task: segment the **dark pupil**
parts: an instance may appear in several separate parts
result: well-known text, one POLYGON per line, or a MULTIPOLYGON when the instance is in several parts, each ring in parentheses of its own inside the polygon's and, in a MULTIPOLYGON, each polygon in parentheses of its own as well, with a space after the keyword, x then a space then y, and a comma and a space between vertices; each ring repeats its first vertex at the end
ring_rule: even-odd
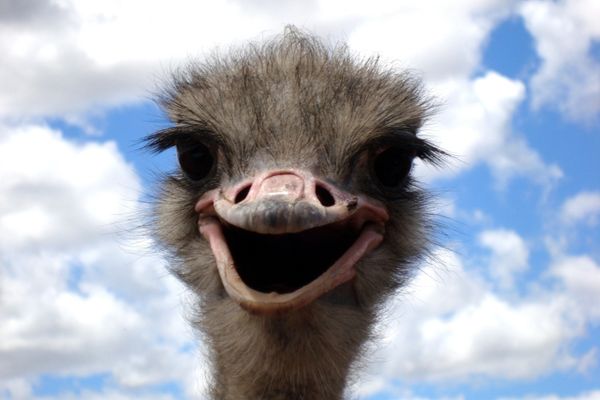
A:
POLYGON ((375 158, 373 166, 375 175, 382 185, 389 187, 395 187, 401 184, 409 173, 412 163, 413 156, 410 151, 395 147, 391 147, 381 153, 375 158))
POLYGON ((178 157, 180 165, 184 173, 192 180, 199 180, 204 178, 208 175, 212 168, 213 162, 213 157, 208 147, 201 143, 194 143, 192 144, 189 143, 178 146, 178 157))

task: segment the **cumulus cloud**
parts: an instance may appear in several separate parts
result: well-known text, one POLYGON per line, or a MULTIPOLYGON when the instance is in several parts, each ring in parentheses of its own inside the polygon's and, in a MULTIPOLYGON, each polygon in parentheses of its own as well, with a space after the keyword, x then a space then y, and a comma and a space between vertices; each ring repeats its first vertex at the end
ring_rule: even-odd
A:
POLYGON ((430 168, 419 170, 421 176, 427 180, 439 177, 452 177, 481 163, 488 166, 496 179, 496 185, 501 189, 514 177, 526 177, 544 186, 549 187, 562 177, 563 173, 558 165, 545 163, 537 152, 528 145, 523 137, 512 131, 511 120, 517 106, 524 100, 525 88, 522 82, 505 77, 495 72, 491 71, 473 80, 458 79, 435 83, 432 88, 439 98, 444 100, 439 113, 424 131, 424 136, 433 138, 439 146, 458 159, 458 163, 452 160, 449 168, 440 169, 430 168))
POLYGON ((581 192, 565 201, 561 208, 561 218, 563 222, 570 224, 582 222, 592 226, 597 224, 600 213, 600 192, 588 191, 584 192, 581 192))
POLYGON ((600 61, 591 54, 592 45, 600 42, 600 33, 597 17, 600 13, 600 4, 593 0, 564 0, 556 2, 534 0, 525 2, 520 9, 520 13, 523 17, 527 28, 535 40, 536 50, 543 63, 531 79, 532 95, 532 103, 534 107, 550 106, 558 109, 568 117, 575 120, 599 118, 600 112, 600 61))
MULTIPOLYGON (((112 388, 95 391, 87 389, 83 389, 75 393, 61 393, 57 395, 36 395, 28 382, 24 380, 14 380, 7 383, 0 384, 0 389, 4 389, 3 395, 9 395, 8 399, 29 400, 77 400, 81 399, 92 400, 130 400, 134 398, 137 400, 173 400, 177 397, 167 394, 139 393, 125 389, 120 389, 112 388)), ((200 397, 199 400, 204 400, 204 397, 200 397)))
POLYGON ((357 18, 366 12, 370 15, 358 24, 349 36, 348 41, 351 46, 366 54, 382 55, 386 60, 399 62, 402 66, 416 70, 423 74, 428 81, 442 81, 470 76, 480 63, 482 45, 495 23, 510 11, 511 2, 494 0, 482 1, 474 1, 466 0, 459 3, 451 3, 427 0, 419 2, 394 2, 376 1, 373 7, 365 8, 363 3, 358 1, 344 2, 339 1, 327 2, 327 7, 323 7, 327 15, 335 15, 357 18), (428 23, 422 23, 425 15, 428 23))
MULTIPOLYGON (((600 391, 589 391, 587 392, 583 392, 577 395, 573 396, 546 395, 537 396, 535 395, 530 396, 520 397, 517 399, 529 400, 600 400, 600 391)), ((518 400, 515 398, 506 398, 504 397, 498 400, 518 400)))
POLYGON ((118 222, 138 211, 140 182, 132 167, 125 161, 113 142, 75 143, 64 138, 60 132, 43 126, 28 125, 15 128, 3 125, 0 131, 0 249, 0 344, 0 389, 13 398, 28 398, 18 393, 28 393, 40 375, 83 377, 101 373, 110 374, 117 394, 119 388, 131 390, 169 382, 182 382, 190 392, 195 392, 196 355, 191 344, 190 330, 181 316, 182 287, 165 273, 163 260, 149 253, 142 240, 121 234, 118 222))
POLYGON ((74 248, 100 240, 117 220, 133 209, 140 189, 140 184, 132 168, 119 153, 114 142, 96 143, 77 145, 63 139, 60 132, 41 126, 28 125, 24 126, 0 126, 0 157, 3 161, 0 167, 0 190, 4 194, 0 198, 0 245, 4 253, 31 251, 41 244, 54 249, 74 248))
POLYGON ((560 257, 550 269, 550 273, 559 279, 565 290, 569 295, 569 297, 575 304, 579 314, 583 314, 579 318, 589 318, 600 319, 600 265, 594 261, 590 256, 583 256, 566 256, 560 257))
POLYGON ((68 115, 101 110, 108 107, 142 99, 150 94, 155 82, 168 70, 188 58, 203 54, 217 45, 230 44, 243 39, 252 38, 269 29, 281 29, 282 21, 269 18, 259 9, 247 10, 238 2, 149 2, 137 1, 101 3, 69 1, 57 3, 27 1, 22 3, 3 2, 4 12, 0 21, 0 50, 3 55, 3 62, 0 66, 0 116, 15 118, 33 116, 68 115))
MULTIPOLYGON (((589 356, 595 357, 593 348, 589 354, 573 354, 570 343, 585 334, 585 326, 598 318, 598 265, 587 257, 572 257, 557 261, 548 268, 548 275, 556 285, 549 285, 547 290, 532 289, 521 296, 504 297, 497 291, 495 283, 477 272, 476 266, 466 266, 457 255, 447 250, 439 250, 436 258, 445 267, 426 266, 421 270, 400 300, 391 304, 386 326, 381 333, 383 343, 373 357, 377 365, 370 370, 373 378, 364 380, 364 386, 359 386, 359 393, 394 393, 396 387, 392 382, 463 382, 478 377, 487 377, 513 379, 530 379, 552 371, 568 369, 581 370, 589 365, 589 356)), ((516 233, 504 230, 482 232, 480 238, 492 252, 505 259, 500 263, 515 261, 522 268, 527 262, 528 248, 516 233), (498 239, 508 240, 507 246, 497 243, 498 239), (518 255, 510 256, 508 247, 514 249, 518 255)))
POLYGON ((489 249, 491 253, 489 264, 492 278, 497 281, 502 288, 508 289, 513 287, 517 274, 521 273, 527 269, 529 252, 526 244, 522 238, 514 231, 500 229, 498 230, 490 230, 482 232, 479 236, 479 240, 480 244, 489 249))

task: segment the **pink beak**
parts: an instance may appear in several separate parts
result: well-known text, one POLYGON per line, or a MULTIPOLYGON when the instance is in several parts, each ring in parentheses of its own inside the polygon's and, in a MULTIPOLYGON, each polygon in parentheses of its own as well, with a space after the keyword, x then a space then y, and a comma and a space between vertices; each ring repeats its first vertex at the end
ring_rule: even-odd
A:
MULTIPOLYGON (((356 272, 354 265, 382 242, 385 222, 390 218, 385 208, 380 202, 363 195, 351 194, 315 177, 309 172, 291 169, 263 172, 250 179, 226 188, 213 190, 205 194, 197 201, 195 209, 199 217, 198 221, 200 233, 208 240, 216 260, 221 280, 229 296, 250 311, 261 313, 283 312, 305 306, 336 287, 354 278, 356 272), (257 235, 265 235, 266 239, 301 233, 307 235, 324 230, 350 230, 356 233, 356 238, 332 265, 328 266, 317 278, 292 291, 283 293, 261 291, 251 287, 241 278, 236 267, 236 254, 230 250, 236 247, 228 245, 224 231, 230 227, 257 235)), ((259 267, 260 259, 253 261, 259 267)), ((282 260, 281 265, 287 264, 282 260)))

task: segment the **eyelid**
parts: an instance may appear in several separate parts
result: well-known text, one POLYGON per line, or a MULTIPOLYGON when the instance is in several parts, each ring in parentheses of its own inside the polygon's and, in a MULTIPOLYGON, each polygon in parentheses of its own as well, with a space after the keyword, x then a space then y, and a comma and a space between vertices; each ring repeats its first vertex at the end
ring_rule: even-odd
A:
POLYGON ((414 156, 434 165, 441 165, 443 157, 447 156, 447 153, 439 149, 428 141, 417 136, 414 133, 405 131, 395 131, 392 133, 386 134, 372 140, 369 146, 370 149, 385 148, 392 146, 398 146, 414 152, 414 156))
POLYGON ((186 152, 194 149, 198 147, 199 145, 205 147, 215 156, 218 151, 218 145, 212 140, 207 140, 199 135, 184 135, 186 136, 177 137, 175 140, 175 146, 178 153, 186 152))
POLYGON ((407 132, 388 134, 375 138, 368 144, 369 148, 387 148, 395 146, 403 147, 409 149, 417 149, 423 146, 425 142, 424 140, 411 133, 407 132))
POLYGON ((208 130, 201 130, 191 128, 193 129, 182 129, 184 130, 176 129, 173 133, 173 139, 176 146, 179 143, 184 143, 190 141, 195 141, 203 143, 210 146, 221 145, 224 143, 220 135, 208 130))
POLYGON ((227 147, 226 142, 222 135, 208 129, 204 126, 192 125, 187 125, 183 126, 175 126, 164 129, 152 134, 145 139, 145 147, 156 152, 161 152, 176 146, 178 142, 191 140, 195 140, 218 147, 222 146, 227 147))
POLYGON ((376 157, 377 156, 384 152, 393 147, 399 147, 404 149, 407 153, 411 153, 412 156, 415 157, 417 156, 417 150, 411 146, 406 146, 406 144, 400 144, 402 145, 394 144, 383 144, 385 145, 380 145, 372 148, 371 151, 371 155, 376 157))
POLYGON ((392 147, 397 146, 403 148, 413 153, 413 157, 421 157, 420 149, 424 148, 425 143, 422 139, 418 138, 412 134, 408 134, 400 136, 396 134, 377 137, 369 141, 358 148, 349 159, 351 165, 356 165, 361 162, 373 157, 392 147))

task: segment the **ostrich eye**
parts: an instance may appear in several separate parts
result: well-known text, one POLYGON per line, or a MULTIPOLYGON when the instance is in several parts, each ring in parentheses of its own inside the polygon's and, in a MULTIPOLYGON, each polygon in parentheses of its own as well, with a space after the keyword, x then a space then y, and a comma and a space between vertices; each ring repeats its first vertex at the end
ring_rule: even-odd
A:
POLYGON ((386 188, 395 188, 402 184, 410 171, 412 164, 415 155, 413 151, 398 147, 389 147, 375 156, 373 163, 373 172, 378 181, 386 188))
POLYGON ((209 147, 201 142, 193 140, 187 140, 177 143, 178 160, 181 167, 186 176, 195 181, 203 180, 212 170, 214 162, 214 158, 209 147))

